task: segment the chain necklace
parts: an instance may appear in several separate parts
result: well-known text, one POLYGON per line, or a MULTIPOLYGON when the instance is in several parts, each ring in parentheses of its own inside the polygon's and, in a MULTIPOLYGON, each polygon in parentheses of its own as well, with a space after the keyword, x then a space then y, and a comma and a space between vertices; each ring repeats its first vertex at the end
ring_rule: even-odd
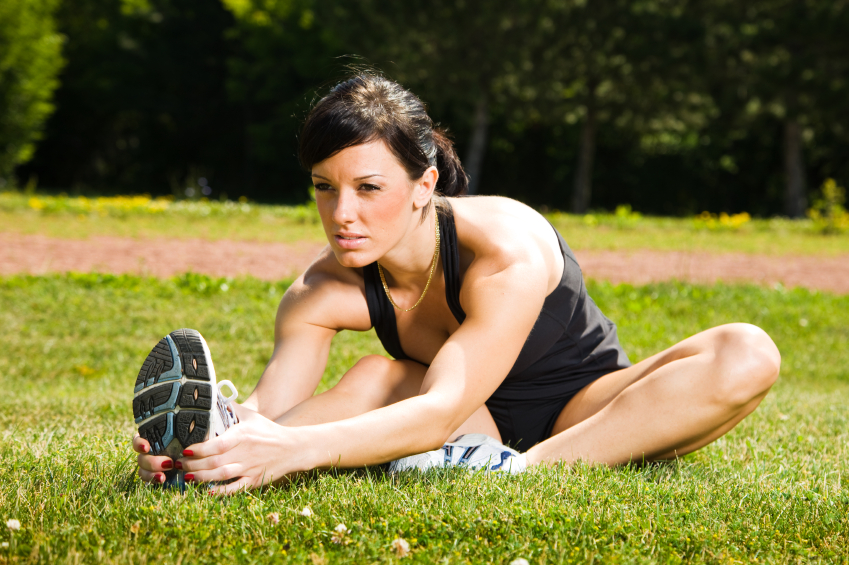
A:
POLYGON ((440 233, 438 221, 438 214, 434 209, 435 220, 436 244, 432 264, 426 285, 421 295, 416 303, 410 308, 404 309, 397 305, 392 298, 386 282, 383 270, 379 262, 377 264, 383 287, 390 302, 394 307, 402 312, 408 312, 414 309, 421 303, 429 288, 436 267, 440 249, 440 233))

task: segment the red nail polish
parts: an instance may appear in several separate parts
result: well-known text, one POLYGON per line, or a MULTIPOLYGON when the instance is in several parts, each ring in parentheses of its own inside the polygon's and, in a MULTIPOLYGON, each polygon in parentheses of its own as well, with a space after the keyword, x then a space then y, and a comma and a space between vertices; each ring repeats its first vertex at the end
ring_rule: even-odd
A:
POLYGON ((177 460, 178 461, 174 461, 174 467, 177 469, 182 469, 183 467, 181 461, 177 460))
POLYGON ((186 473, 184 477, 186 481, 193 481, 194 479, 194 474, 190 473, 186 473))
POLYGON ((156 481, 161 483, 164 482, 165 478, 164 474, 160 473, 156 473, 154 477, 156 481))
POLYGON ((184 449, 182 453, 184 457, 185 456, 189 457, 193 456, 193 451, 189 449, 184 449))
POLYGON ((170 460, 165 460, 167 461, 163 461, 161 465, 162 469, 167 470, 172 468, 174 463, 170 460))

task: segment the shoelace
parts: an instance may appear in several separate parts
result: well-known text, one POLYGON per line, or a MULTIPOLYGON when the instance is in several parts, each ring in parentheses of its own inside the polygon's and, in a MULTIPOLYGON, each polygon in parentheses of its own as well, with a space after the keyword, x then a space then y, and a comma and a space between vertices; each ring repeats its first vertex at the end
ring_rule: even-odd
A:
POLYGON ((238 391, 231 381, 227 380, 224 380, 219 382, 217 386, 218 400, 218 404, 226 429, 238 423, 238 418, 230 407, 229 405, 238 398, 238 391), (227 387, 232 391, 232 395, 227 397, 222 393, 222 389, 225 385, 227 387))

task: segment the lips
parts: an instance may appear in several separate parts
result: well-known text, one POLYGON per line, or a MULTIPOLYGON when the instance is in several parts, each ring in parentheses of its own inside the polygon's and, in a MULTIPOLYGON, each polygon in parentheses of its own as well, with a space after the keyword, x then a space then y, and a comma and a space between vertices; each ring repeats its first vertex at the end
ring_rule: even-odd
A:
POLYGON ((344 249, 355 249, 360 247, 366 242, 366 237, 355 233, 334 234, 334 238, 338 246, 344 249))

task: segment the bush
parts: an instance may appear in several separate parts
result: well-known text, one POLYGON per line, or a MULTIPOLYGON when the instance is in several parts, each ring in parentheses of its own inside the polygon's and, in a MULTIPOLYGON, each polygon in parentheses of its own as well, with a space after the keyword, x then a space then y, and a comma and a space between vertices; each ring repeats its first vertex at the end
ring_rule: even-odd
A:
POLYGON ((54 109, 51 102, 53 93, 59 83, 57 76, 62 66, 61 49, 62 38, 55 30, 53 13, 57 5, 57 0, 3 0, 0 4, 0 188, 11 182, 10 178, 15 167, 29 160, 33 155, 36 141, 40 138, 42 126, 54 109))
POLYGON ((813 221, 816 230, 828 234, 849 231, 849 213, 845 208, 845 189, 838 186, 834 179, 827 179, 823 184, 821 190, 821 196, 814 201, 812 208, 808 210, 807 214, 813 221))

